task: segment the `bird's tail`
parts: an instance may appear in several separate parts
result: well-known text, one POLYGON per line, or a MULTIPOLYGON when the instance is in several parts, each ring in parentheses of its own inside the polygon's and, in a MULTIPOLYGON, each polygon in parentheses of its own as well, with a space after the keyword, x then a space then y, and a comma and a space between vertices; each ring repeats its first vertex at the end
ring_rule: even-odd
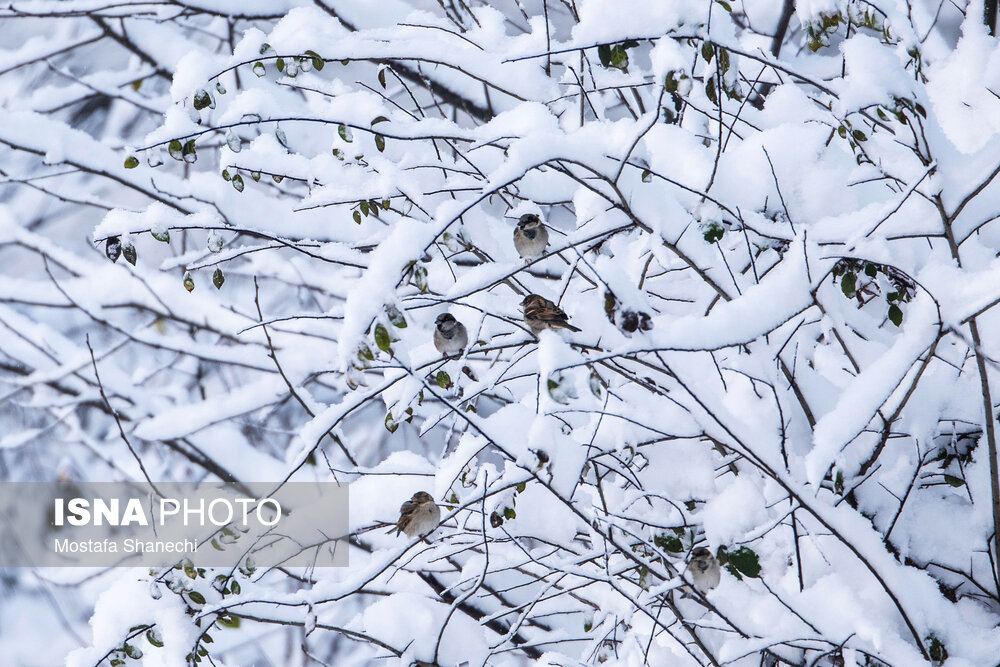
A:
POLYGON ((562 323, 562 327, 567 329, 573 332, 579 332, 582 330, 581 329, 568 323, 562 323))

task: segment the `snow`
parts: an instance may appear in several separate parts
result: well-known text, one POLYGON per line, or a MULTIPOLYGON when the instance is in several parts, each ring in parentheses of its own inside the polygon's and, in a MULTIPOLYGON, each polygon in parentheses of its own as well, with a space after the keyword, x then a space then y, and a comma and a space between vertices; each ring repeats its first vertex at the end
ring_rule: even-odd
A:
POLYGON ((211 632, 208 664, 595 664, 760 665, 771 651, 787 664, 925 664, 934 636, 955 666, 993 664, 1000 646, 991 468, 980 366, 995 398, 998 386, 1000 55, 982 23, 982 3, 799 1, 777 55, 771 53, 782 4, 763 0, 516 2, 198 0, 182 6, 19 0, 0 11, 0 476, 5 480, 137 480, 349 483, 351 567, 229 570, 10 570, 0 608, 0 653, 24 665, 95 665, 129 642, 149 665, 184 665, 202 630, 211 632), (684 590, 683 573, 695 547, 735 554, 741 578, 727 570, 705 600, 684 590), (431 494, 445 520, 423 540, 394 534, 401 504, 419 490, 431 494), (554 300, 581 331, 526 332, 519 303, 531 292, 554 300), (512 246, 515 219, 538 213, 551 233, 546 255, 525 263, 512 246), (432 343, 436 315, 450 311, 469 329, 470 347, 458 358, 442 358, 432 343), (168 155, 174 141, 195 141, 197 159, 168 155), (642 313, 652 327, 627 330, 624 310, 642 313), (135 624, 152 624, 166 645, 151 645, 135 624), (808 35, 826 19, 829 30, 817 50, 808 35), (239 629, 219 627, 222 610, 242 618, 239 629), (211 106, 193 109, 199 90, 211 94, 211 106))
POLYGON ((875 104, 881 104, 892 108, 894 97, 909 98, 914 95, 910 79, 904 69, 899 54, 884 48, 877 39, 868 35, 857 35, 843 42, 840 47, 843 52, 847 74, 844 79, 842 88, 838 91, 840 113, 846 113, 875 104))

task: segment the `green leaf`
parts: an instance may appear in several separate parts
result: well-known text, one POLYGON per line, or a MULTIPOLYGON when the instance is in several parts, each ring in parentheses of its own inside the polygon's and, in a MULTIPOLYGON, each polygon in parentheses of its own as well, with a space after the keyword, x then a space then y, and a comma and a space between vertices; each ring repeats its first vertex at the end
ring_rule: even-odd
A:
POLYGON ((381 324, 377 324, 374 331, 375 342, 379 349, 385 352, 390 352, 391 340, 388 331, 385 326, 381 324))
POLYGON ((854 139, 859 142, 863 142, 867 141, 867 137, 862 131, 858 130, 854 130, 852 134, 854 139))
POLYGON ((415 264, 412 270, 412 278, 414 285, 423 293, 427 293, 429 286, 427 279, 428 277, 427 268, 419 264, 415 264))
POLYGON ((391 205, 391 201, 388 199, 384 199, 382 202, 382 206, 383 210, 389 210, 389 209, 391 205))
POLYGON ((132 169, 136 168, 139 164, 139 160, 134 156, 128 156, 124 162, 124 167, 127 169, 132 169))
POLYGON ((139 91, 143 83, 143 79, 139 79, 137 80, 132 82, 131 85, 132 89, 137 92, 139 91))
POLYGON ((285 65, 284 60, 281 58, 277 58, 275 62, 276 69, 280 72, 284 71, 285 65))
POLYGON ((718 0, 718 4, 724 8, 728 13, 732 13, 732 8, 730 4, 724 0, 718 0))
POLYGON ((123 649, 127 656, 132 659, 137 660, 141 659, 143 656, 142 650, 135 646, 128 643, 123 644, 123 649))
POLYGON ((651 182, 651 172, 648 170, 643 170, 642 174, 641 175, 641 180, 643 183, 647 183, 651 182))
POLYGON ((186 272, 183 278, 183 285, 185 289, 189 292, 194 291, 195 285, 192 276, 186 272))
POLYGON ((683 543, 678 535, 664 534, 654 537, 654 544, 665 551, 673 553, 678 553, 684 550, 683 543))
POLYGON ((242 148, 242 141, 239 135, 231 128, 226 132, 225 137, 226 144, 230 150, 238 154, 242 148))
POLYGON ((944 474, 944 480, 950 485, 954 487, 959 487, 964 486, 965 482, 962 478, 958 477, 948 474, 944 474))
POLYGON ((607 68, 611 67, 611 49, 610 45, 599 45, 598 48, 598 54, 600 61, 603 66, 607 68))
POLYGON ((213 284, 217 289, 221 289, 225 281, 225 278, 221 269, 222 268, 216 268, 213 274, 212 280, 213 284))
POLYGON ((900 326, 903 319, 903 313, 900 307, 896 304, 892 304, 889 308, 888 313, 888 317, 893 324, 898 327, 900 326))
POLYGON ((390 120, 386 117, 380 115, 371 121, 370 125, 373 126, 381 122, 387 122, 390 120))
POLYGON ((703 58, 705 59, 706 63, 710 63, 715 53, 714 47, 712 43, 708 41, 704 41, 702 45, 701 52, 703 58))
POLYGON ((877 273, 877 265, 868 262, 865 266, 864 271, 867 276, 871 278, 875 277, 877 273))
POLYGON ((186 576, 192 579, 197 579, 197 572, 193 565, 189 563, 183 564, 183 570, 186 576))
POLYGON ((377 133, 374 138, 375 143, 377 148, 379 152, 383 152, 385 148, 385 140, 383 136, 377 133))
POLYGON ((403 313, 393 304, 388 304, 386 307, 386 313, 391 324, 396 327, 401 329, 407 327, 407 322, 403 313))
POLYGON ((758 578, 761 571, 758 555, 751 549, 742 545, 736 550, 727 552, 728 565, 735 569, 739 572, 751 578, 758 578))
POLYGON ((446 389, 452 386, 452 381, 448 373, 442 370, 436 374, 436 382, 439 387, 446 389))
POLYGON ((387 84, 386 83, 386 79, 385 68, 381 68, 377 74, 377 78, 382 88, 385 89, 387 84))
POLYGON ((204 597, 200 592, 196 591, 190 591, 188 594, 189 599, 196 604, 203 605, 206 601, 204 597))
POLYGON ((183 160, 183 146, 179 140, 175 139, 168 143, 168 152, 171 157, 176 160, 183 160))
POLYGON ((266 74, 266 67, 263 62, 259 61, 254 63, 252 69, 253 73, 258 77, 264 77, 266 74))
POLYGON ((725 227, 716 223, 711 223, 704 232, 703 236, 706 242, 711 244, 721 241, 725 234, 725 227))
POLYGON ((279 184, 284 180, 284 176, 279 174, 275 174, 271 176, 274 183, 279 184))
POLYGON ((235 629, 240 627, 241 620, 239 617, 230 615, 220 616, 217 622, 224 627, 231 628, 235 629))
POLYGON ((361 213, 357 210, 355 210, 352 215, 352 216, 354 220, 357 224, 361 224, 362 220, 361 213))
POLYGON ((231 178, 231 183, 235 190, 239 192, 243 191, 245 186, 243 178, 240 174, 237 174, 231 178))
POLYGON ((305 51, 305 55, 309 56, 311 60, 313 66, 316 71, 321 71, 325 65, 325 62, 321 56, 314 51, 310 50, 305 51))
POLYGON ((390 433, 394 433, 398 429, 399 425, 393 417, 391 413, 387 413, 385 419, 384 423, 385 427, 390 433))
POLYGON ((151 235, 155 240, 169 244, 170 238, 169 230, 167 229, 159 230, 161 229, 155 229, 151 231, 151 235))
POLYGON ((361 212, 365 217, 369 216, 370 212, 370 206, 368 202, 364 200, 360 202, 359 207, 361 212))
POLYGON ((238 595, 241 593, 241 587, 239 582, 234 579, 230 585, 230 589, 233 595, 238 595))
POLYGON ((200 89, 194 94, 193 105, 196 110, 201 110, 210 106, 212 102, 210 94, 205 89, 200 89))
POLYGON ((146 631, 146 639, 151 645, 155 647, 162 648, 164 644, 162 637, 157 629, 153 628, 146 631))
POLYGON ((122 247, 122 254, 128 262, 134 266, 136 265, 137 258, 137 254, 134 246, 130 243, 122 247))
POLYGON ((114 264, 122 254, 122 245, 119 237, 114 236, 107 239, 105 249, 106 255, 114 264))
POLYGON ((679 84, 675 77, 675 71, 671 71, 666 74, 665 80, 665 90, 670 93, 673 94, 677 92, 679 84))
POLYGON ((346 125, 340 124, 338 127, 338 133, 342 140, 349 143, 353 142, 353 137, 350 129, 346 125))
POLYGON ((618 69, 625 70, 627 69, 629 62, 627 52, 622 45, 616 45, 611 51, 611 66, 618 69))
POLYGON ((227 93, 226 89, 221 82, 220 80, 219 82, 217 82, 215 87, 218 93, 223 95, 227 93))
POLYGON ((524 492, 526 489, 526 482, 522 482, 515 487, 517 492, 520 493, 524 492))
POLYGON ((251 171, 250 173, 251 177, 255 182, 259 182, 261 177, 261 172, 259 171, 251 171))
POLYGON ((938 663, 942 663, 948 659, 948 652, 945 646, 935 635, 931 634, 926 638, 929 642, 929 654, 932 660, 938 663))
POLYGON ((708 79, 705 88, 706 95, 709 100, 714 104, 718 105, 718 97, 716 92, 715 83, 715 78, 713 77, 708 79))
POLYGON ((842 126, 839 126, 837 131, 841 138, 846 138, 847 134, 847 129, 845 126, 841 125, 842 126))
POLYGON ((192 163, 196 161, 195 139, 191 139, 184 143, 181 153, 182 154, 182 158, 185 162, 192 163))
POLYGON ((592 370, 588 378, 588 386, 592 394, 598 399, 602 398, 604 392, 604 388, 602 380, 599 374, 595 371, 592 370))
POLYGON ((847 272, 841 279, 841 288, 845 296, 849 298, 853 296, 856 290, 857 277, 854 272, 847 272))
POLYGON ((503 514, 504 518, 508 520, 512 520, 516 518, 516 513, 514 509, 509 507, 504 507, 503 514))
POLYGON ((720 71, 724 74, 729 70, 730 66, 730 57, 728 51, 725 49, 720 48, 718 56, 719 59, 718 64, 720 71))

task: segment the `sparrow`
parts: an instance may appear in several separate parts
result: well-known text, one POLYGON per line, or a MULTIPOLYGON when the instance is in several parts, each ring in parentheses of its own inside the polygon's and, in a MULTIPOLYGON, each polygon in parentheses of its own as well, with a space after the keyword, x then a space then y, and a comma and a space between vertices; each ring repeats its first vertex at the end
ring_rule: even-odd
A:
POLYGON ((534 335, 538 336, 541 331, 548 329, 568 329, 574 332, 578 332, 582 330, 568 323, 568 317, 565 312, 551 301, 537 294, 529 294, 522 300, 523 319, 534 335))
POLYGON ((421 491, 414 494, 410 500, 403 503, 400 508, 400 516, 396 524, 396 536, 403 532, 409 537, 415 537, 432 533, 438 526, 441 519, 441 511, 430 494, 421 491))
POLYGON ((721 575, 719 563, 707 548, 699 547, 692 551, 692 558, 687 568, 695 588, 703 594, 713 589, 719 584, 721 575))
POLYGON ((442 313, 436 319, 436 326, 433 338, 436 349, 443 355, 447 357, 460 355, 468 345, 468 335, 466 327, 449 313, 442 313))
POLYGON ((538 216, 534 214, 525 214, 520 217, 513 233, 514 244, 517 251, 521 257, 528 260, 537 258, 543 255, 549 240, 548 232, 538 216))

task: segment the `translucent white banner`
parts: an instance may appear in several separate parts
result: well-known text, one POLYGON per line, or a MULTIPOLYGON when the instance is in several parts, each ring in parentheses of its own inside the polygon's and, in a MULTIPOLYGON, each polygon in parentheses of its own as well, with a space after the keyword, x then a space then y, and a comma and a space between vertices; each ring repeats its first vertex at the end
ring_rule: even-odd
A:
POLYGON ((0 483, 0 566, 167 566, 185 560, 202 567, 235 567, 249 558, 257 566, 320 567, 348 565, 348 487, 332 483, 180 483, 166 482, 151 484, 70 482, 64 483, 5 482, 0 483))

